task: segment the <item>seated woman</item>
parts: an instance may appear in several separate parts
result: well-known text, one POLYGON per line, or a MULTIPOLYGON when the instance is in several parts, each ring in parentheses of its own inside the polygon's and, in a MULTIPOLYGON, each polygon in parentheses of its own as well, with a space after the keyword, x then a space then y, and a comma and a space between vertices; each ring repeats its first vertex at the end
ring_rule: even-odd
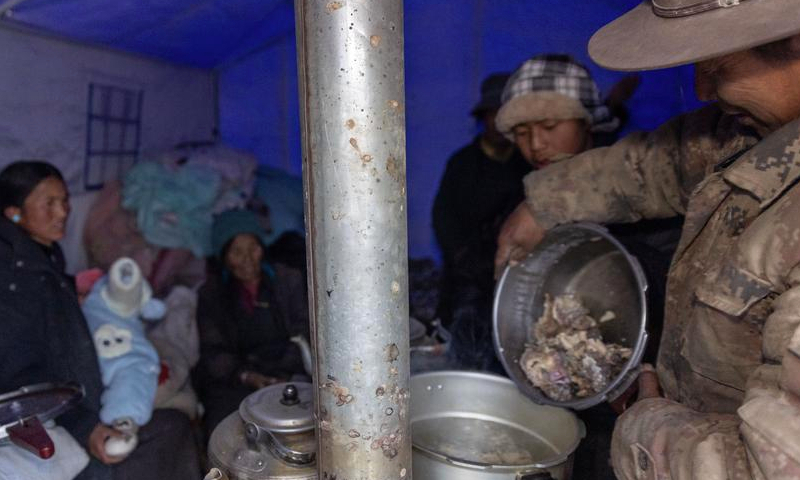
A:
POLYGON ((238 408, 240 402, 254 390, 304 374, 301 352, 289 339, 299 334, 308 337, 308 308, 304 284, 301 272, 281 264, 268 264, 265 257, 264 232, 255 213, 245 210, 232 210, 220 214, 215 220, 212 230, 212 242, 216 258, 211 261, 220 265, 211 273, 199 294, 197 317, 200 340, 200 359, 195 370, 196 386, 205 410, 204 424, 208 435, 222 419, 238 408))
POLYGON ((63 238, 70 209, 67 189, 60 171, 46 162, 23 161, 10 164, 0 172, 0 312, 3 330, 0 341, 0 394, 34 383, 77 381, 85 387, 85 397, 77 406, 56 420, 94 457, 77 479, 122 479, 147 478, 157 471, 159 477, 186 480, 200 478, 199 462, 188 416, 173 410, 157 410, 139 432, 139 446, 127 457, 112 457, 104 449, 107 439, 123 435, 100 421, 102 384, 94 344, 81 310, 73 281, 64 272, 64 258, 57 241, 63 238))

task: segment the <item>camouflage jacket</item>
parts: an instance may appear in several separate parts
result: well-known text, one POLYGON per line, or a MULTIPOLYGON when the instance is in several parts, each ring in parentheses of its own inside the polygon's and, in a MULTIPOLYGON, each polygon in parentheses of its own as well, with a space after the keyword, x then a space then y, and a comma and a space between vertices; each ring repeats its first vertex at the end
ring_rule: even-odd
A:
POLYGON ((612 444, 612 461, 619 478, 697 479, 800 478, 800 331, 800 185, 800 118, 760 142, 739 130, 731 119, 712 106, 674 119, 652 133, 631 135, 611 147, 589 151, 571 160, 530 174, 525 180, 527 202, 537 220, 547 227, 572 221, 619 222, 684 214, 686 218, 681 241, 673 260, 668 281, 664 328, 656 370, 666 397, 639 402, 618 420, 612 444))

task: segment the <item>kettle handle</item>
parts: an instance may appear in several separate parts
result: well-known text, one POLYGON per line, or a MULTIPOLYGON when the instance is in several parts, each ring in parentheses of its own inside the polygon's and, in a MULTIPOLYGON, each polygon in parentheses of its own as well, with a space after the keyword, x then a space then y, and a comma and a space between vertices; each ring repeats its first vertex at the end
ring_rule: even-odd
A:
POLYGON ((18 424, 11 426, 7 428, 8 435, 12 443, 31 452, 42 459, 47 459, 53 456, 55 452, 54 443, 37 417, 34 416, 20 421, 18 424))
POLYGON ((315 452, 302 452, 291 449, 282 444, 270 431, 262 428, 248 421, 245 425, 245 435, 248 441, 256 445, 261 444, 265 445, 271 453, 288 463, 296 465, 307 465, 314 462, 315 458, 315 452))

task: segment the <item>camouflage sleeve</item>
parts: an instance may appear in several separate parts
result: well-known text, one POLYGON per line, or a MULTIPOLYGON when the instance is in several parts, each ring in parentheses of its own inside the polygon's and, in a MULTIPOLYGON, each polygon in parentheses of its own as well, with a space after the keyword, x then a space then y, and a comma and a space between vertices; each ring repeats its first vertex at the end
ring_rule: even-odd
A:
POLYGON ((611 458, 616 476, 621 480, 638 480, 643 479, 668 480, 749 479, 746 454, 738 436, 739 419, 734 415, 705 414, 690 409, 678 403, 662 398, 652 398, 637 402, 617 420, 611 444, 611 458))
MULTIPOLYGON (((739 258, 754 275, 772 285, 772 290, 781 293, 771 302, 771 310, 761 330, 763 364, 748 379, 743 405, 737 410, 742 422, 740 430, 754 478, 800 478, 800 188, 796 184, 753 222, 751 226, 760 226, 743 235, 740 241, 739 258)), ((799 141, 788 147, 787 153, 796 151, 799 141)))
POLYGON ((763 365, 749 381, 747 398, 737 415, 701 413, 662 397, 639 401, 617 420, 612 440, 611 458, 616 476, 621 480, 657 479, 690 480, 725 479, 733 480, 788 479, 800 479, 800 366, 800 330, 793 337, 782 365, 763 365))
POLYGON ((746 141, 732 126, 730 118, 725 116, 713 105, 672 119, 651 133, 633 133, 609 147, 594 149, 528 174, 524 180, 527 204, 539 223, 547 229, 559 224, 580 221, 587 221, 599 223, 629 223, 644 218, 665 218, 684 213, 689 194, 715 163, 740 150, 746 141))
POLYGON ((744 404, 737 410, 742 422, 740 429, 741 436, 746 448, 754 478, 776 479, 781 478, 800 478, 800 327, 800 286, 794 286, 779 296, 773 304, 774 310, 767 320, 764 330, 763 354, 767 363, 763 365, 749 378, 744 404))
POLYGON ((795 186, 752 223, 755 228, 740 236, 736 261, 771 287, 776 293, 761 331, 763 364, 750 375, 746 384, 744 401, 735 415, 725 415, 701 413, 666 399, 649 399, 637 403, 618 420, 612 441, 612 463, 620 479, 669 478, 680 480, 731 479, 800 479, 800 187, 795 186))

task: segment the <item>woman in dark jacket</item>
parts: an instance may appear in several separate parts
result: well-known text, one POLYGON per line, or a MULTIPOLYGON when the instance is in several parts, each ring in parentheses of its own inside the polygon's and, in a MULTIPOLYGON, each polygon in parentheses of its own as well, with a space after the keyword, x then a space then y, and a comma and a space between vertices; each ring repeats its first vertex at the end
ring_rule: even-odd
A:
POLYGON ((179 412, 163 410, 154 412, 153 419, 139 431, 139 446, 127 459, 108 456, 104 450, 104 440, 121 434, 100 422, 99 414, 102 385, 94 345, 78 302, 73 279, 64 272, 64 258, 57 241, 64 237, 66 221, 70 211, 68 193, 61 174, 56 168, 46 162, 14 162, 0 172, 0 326, 0 394, 34 383, 76 381, 83 385, 86 395, 77 407, 60 416, 56 421, 94 456, 88 467, 79 475, 78 479, 113 479, 142 478, 149 473, 173 479, 199 479, 199 464, 187 417, 179 412))
POLYGON ((305 373, 299 348, 289 340, 294 335, 304 335, 307 339, 308 325, 308 309, 302 273, 280 263, 270 264, 265 261, 264 231, 254 213, 242 209, 221 213, 215 220, 212 232, 212 244, 220 265, 216 274, 211 274, 199 294, 197 315, 201 352, 195 375, 199 396, 205 408, 204 424, 209 435, 218 423, 238 408, 240 402, 252 391, 277 382, 286 381, 305 373))

